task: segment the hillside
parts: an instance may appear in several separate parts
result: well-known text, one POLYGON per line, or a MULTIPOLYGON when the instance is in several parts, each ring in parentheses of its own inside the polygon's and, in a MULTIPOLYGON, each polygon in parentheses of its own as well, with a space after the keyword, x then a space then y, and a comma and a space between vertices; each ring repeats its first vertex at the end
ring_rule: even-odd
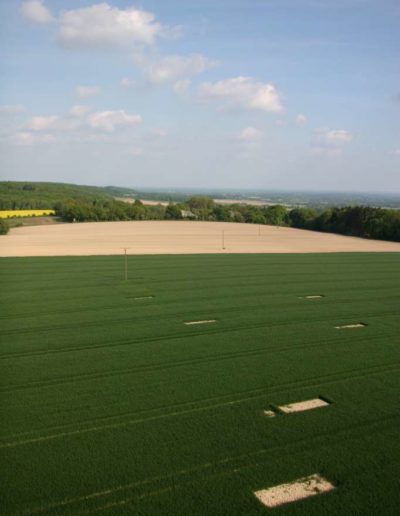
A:
POLYGON ((62 183, 40 182, 0 182, 0 210, 17 209, 27 209, 54 208, 55 204, 69 200, 91 202, 95 200, 112 200, 117 196, 135 195, 135 191, 131 189, 111 186, 105 187, 100 187, 81 185, 77 185, 62 183))
MULTIPOLYGON (((212 198, 202 195, 194 196, 180 203, 171 204, 167 206, 155 205, 144 205, 139 199, 140 193, 131 189, 111 186, 105 187, 86 186, 56 183, 2 182, 0 186, 0 210, 54 209, 55 215, 65 222, 73 222, 136 220, 179 220, 183 218, 189 218, 202 221, 239 222, 262 225, 289 226, 297 228, 359 237, 393 241, 400 241, 400 211, 366 206, 329 207, 322 209, 315 209, 308 207, 290 208, 280 205, 263 206, 240 204, 218 204, 212 198), (131 200, 136 197, 135 203, 128 203, 121 200, 131 200)), ((3 226, 2 233, 6 235, 8 228, 3 226)))

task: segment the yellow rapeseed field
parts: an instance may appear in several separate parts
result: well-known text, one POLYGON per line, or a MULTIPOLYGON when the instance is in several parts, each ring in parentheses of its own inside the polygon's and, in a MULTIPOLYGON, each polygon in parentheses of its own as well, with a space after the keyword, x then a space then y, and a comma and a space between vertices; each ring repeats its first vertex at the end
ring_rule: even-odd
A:
POLYGON ((51 209, 39 209, 35 210, 31 209, 32 210, 0 210, 0 218, 24 217, 37 216, 54 215, 55 211, 51 209))

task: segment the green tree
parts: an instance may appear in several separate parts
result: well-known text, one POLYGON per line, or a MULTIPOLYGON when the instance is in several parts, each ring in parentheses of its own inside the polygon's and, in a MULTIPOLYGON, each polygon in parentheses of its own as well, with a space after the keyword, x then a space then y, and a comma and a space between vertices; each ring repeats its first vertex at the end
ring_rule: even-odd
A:
POLYGON ((270 207, 265 208, 264 213, 266 224, 281 226, 285 225, 287 222, 287 210, 284 206, 280 205, 268 206, 270 207))
POLYGON ((233 217, 234 222, 240 223, 244 223, 245 221, 243 214, 238 210, 234 210, 233 217))
POLYGON ((8 233, 10 228, 8 222, 3 219, 0 219, 0 235, 4 235, 8 233))
POLYGON ((210 197, 204 196, 194 196, 189 199, 187 203, 189 206, 191 210, 211 210, 213 209, 215 205, 214 201, 210 197))
POLYGON ((215 220, 220 221, 232 221, 231 210, 229 207, 220 205, 215 205, 215 206, 212 212, 213 215, 215 220))
POLYGON ((177 220, 182 219, 182 215, 180 207, 174 204, 169 204, 166 209, 165 214, 165 219, 170 220, 177 220))
POLYGON ((246 223, 263 224, 267 223, 265 217, 261 208, 257 206, 250 206, 250 205, 244 207, 242 212, 246 223))
POLYGON ((289 218, 291 225, 295 227, 302 228, 312 229, 315 220, 317 216, 316 210, 309 208, 295 208, 289 212, 289 218))

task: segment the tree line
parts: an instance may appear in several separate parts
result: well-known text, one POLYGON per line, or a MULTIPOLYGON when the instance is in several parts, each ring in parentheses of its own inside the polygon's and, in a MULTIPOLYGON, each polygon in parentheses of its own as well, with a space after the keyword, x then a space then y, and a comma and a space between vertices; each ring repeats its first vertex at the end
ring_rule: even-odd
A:
MULTIPOLYGON (((190 198, 184 202, 170 204, 166 206, 160 205, 146 205, 138 200, 132 203, 128 203, 114 199, 108 195, 96 196, 96 190, 85 191, 80 197, 62 198, 56 202, 46 204, 46 208, 56 209, 56 216, 67 222, 143 220, 180 220, 184 219, 262 224, 291 227, 382 240, 400 241, 400 210, 359 206, 337 207, 322 209, 303 207, 289 209, 282 205, 256 206, 236 203, 228 205, 216 204, 210 197, 198 195, 190 198)), ((0 224, 0 235, 8 232, 8 224, 3 220, 0 224)), ((67 189, 64 185, 63 193, 67 194, 67 189)), ((51 189, 46 185, 47 194, 51 189)), ((22 191, 27 193, 29 186, 22 191)), ((31 205, 25 208, 39 207, 31 205)))
POLYGON ((133 190, 120 187, 99 187, 69 184, 65 183, 4 181, 0 183, 0 210, 16 210, 39 209, 53 209, 56 202, 65 202, 71 199, 89 203, 94 200, 99 199, 108 200, 112 201, 114 197, 128 195, 136 195, 133 190))
POLYGON ((385 240, 400 241, 400 211, 391 209, 358 206, 350 207, 330 208, 321 210, 304 207, 289 209, 281 205, 265 206, 257 206, 236 204, 226 205, 215 204, 212 199, 205 196, 195 196, 183 203, 171 203, 167 206, 158 205, 154 206, 145 205, 137 199, 132 205, 119 201, 98 200, 85 203, 73 200, 55 204, 56 214, 64 220, 72 222, 116 220, 178 220, 187 219, 207 221, 213 221, 234 222, 283 226, 368 238, 385 240))

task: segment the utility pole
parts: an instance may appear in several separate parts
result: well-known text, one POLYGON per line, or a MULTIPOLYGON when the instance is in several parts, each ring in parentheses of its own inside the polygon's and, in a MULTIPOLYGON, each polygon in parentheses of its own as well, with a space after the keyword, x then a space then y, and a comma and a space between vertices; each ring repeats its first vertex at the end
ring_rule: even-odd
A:
POLYGON ((127 248, 123 248, 124 250, 125 263, 124 270, 124 278, 126 282, 128 279, 128 270, 127 253, 127 248))

